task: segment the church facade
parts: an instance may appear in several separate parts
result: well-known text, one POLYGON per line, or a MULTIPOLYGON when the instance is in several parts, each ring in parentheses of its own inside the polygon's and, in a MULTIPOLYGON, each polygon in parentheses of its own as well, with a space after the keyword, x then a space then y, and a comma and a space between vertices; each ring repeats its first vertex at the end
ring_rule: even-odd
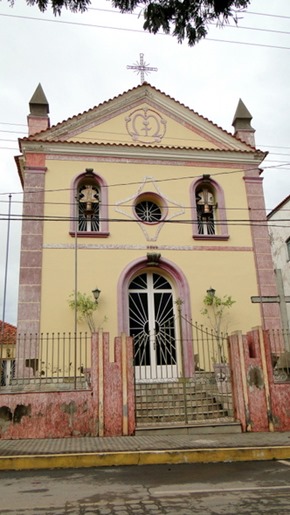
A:
POLYGON ((83 113, 50 127, 48 103, 40 84, 31 99, 28 120, 29 136, 20 140, 21 155, 16 158, 18 169, 24 192, 24 198, 18 319, 18 334, 63 333, 88 330, 83 321, 76 320, 76 315, 69 306, 69 301, 78 291, 89 296, 96 287, 101 291, 96 314, 96 328, 102 327, 114 337, 123 333, 134 338, 134 361, 138 378, 146 378, 149 368, 152 381, 161 377, 165 367, 170 377, 192 376, 195 368, 194 362, 193 333, 197 324, 208 324, 202 312, 204 296, 213 288, 220 297, 231 296, 235 302, 231 308, 226 331, 246 330, 255 326, 269 328, 281 326, 278 305, 251 302, 251 296, 277 295, 267 227, 262 222, 266 219, 260 166, 266 154, 256 148, 250 113, 240 100, 233 120, 234 134, 226 131, 151 85, 144 83, 83 113))

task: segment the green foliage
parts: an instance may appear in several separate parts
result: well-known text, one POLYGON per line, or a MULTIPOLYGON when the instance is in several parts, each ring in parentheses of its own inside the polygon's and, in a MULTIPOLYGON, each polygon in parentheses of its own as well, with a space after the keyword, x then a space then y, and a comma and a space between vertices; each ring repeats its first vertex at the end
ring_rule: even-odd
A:
POLYGON ((201 311, 202 315, 206 316, 209 321, 212 328, 213 328, 217 343, 218 347, 218 352, 217 361, 224 362, 223 343, 227 331, 228 311, 236 301, 231 298, 233 297, 226 295, 220 297, 216 295, 211 295, 207 293, 203 300, 204 307, 201 311))
MULTIPOLYGON (((242 11, 250 5, 251 0, 111 0, 112 5, 123 13, 130 13, 136 10, 141 11, 144 17, 144 22, 143 26, 144 30, 155 34, 160 30, 167 34, 173 34, 180 43, 185 39, 191 47, 206 36, 208 32, 208 24, 213 23, 223 25, 232 19, 236 24, 238 20, 238 10, 242 11)), ((28 5, 37 5, 41 11, 45 11, 50 5, 55 15, 60 15, 63 8, 76 12, 85 12, 91 4, 91 0, 26 0, 28 5)), ((12 6, 15 0, 7 0, 12 6)))
POLYGON ((84 293, 77 292, 76 298, 74 293, 71 294, 68 301, 70 308, 75 311, 76 309, 77 313, 78 321, 83 321, 87 323, 91 332, 95 332, 96 330, 95 322, 93 316, 94 312, 98 309, 98 304, 91 297, 84 293))
POLYGON ((172 33, 180 43, 185 39, 191 47, 207 35, 209 23, 216 23, 222 25, 232 19, 237 23, 238 17, 236 11, 238 9, 242 10, 249 6, 251 0, 154 0, 112 0, 113 6, 118 8, 123 12, 131 12, 141 8, 144 19, 143 29, 155 34, 161 29, 166 34, 172 33))
MULTIPOLYGON (((230 308, 235 302, 232 298, 232 297, 226 295, 222 297, 219 297, 216 295, 213 296, 209 294, 208 294, 204 297, 203 302, 205 306, 210 306, 219 314, 222 315, 224 311, 226 308, 230 308)), ((203 311, 207 312, 202 314, 207 314, 209 308, 205 307, 203 311)))
MULTIPOLYGON (((56 15, 60 15, 63 8, 65 8, 73 12, 83 12, 87 10, 91 3, 91 0, 26 0, 27 5, 36 5, 42 12, 46 11, 49 6, 51 6, 54 14, 56 15)), ((9 0, 12 6, 15 0, 9 0)))

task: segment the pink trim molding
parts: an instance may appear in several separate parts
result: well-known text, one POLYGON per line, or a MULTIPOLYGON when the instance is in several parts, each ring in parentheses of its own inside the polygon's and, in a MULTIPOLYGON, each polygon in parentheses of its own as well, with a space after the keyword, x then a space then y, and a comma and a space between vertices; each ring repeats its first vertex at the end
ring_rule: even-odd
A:
POLYGON ((211 177, 207 179, 203 177, 198 177, 191 183, 190 188, 190 202, 192 207, 193 233, 193 239, 212 240, 225 240, 229 239, 224 195, 223 191, 220 185, 211 177), (196 196, 195 194, 197 187, 201 184, 207 180, 211 185, 212 185, 215 191, 217 204, 217 214, 218 212, 217 223, 214 225, 219 229, 219 234, 211 235, 200 235, 198 232, 197 215, 196 204, 195 200, 196 196))
MULTIPOLYGON (((86 232, 78 231, 77 234, 78 237, 100 238, 109 236, 108 218, 108 187, 107 183, 104 178, 97 174, 93 173, 93 178, 100 188, 101 190, 101 197, 99 219, 100 217, 100 230, 97 232, 86 232)), ((74 219, 75 215, 74 209, 75 203, 75 193, 77 189, 79 183, 85 176, 87 172, 83 172, 77 175, 73 180, 71 185, 70 218, 70 229, 69 233, 71 236, 75 236, 75 223, 74 219)))
MULTIPOLYGON (((170 277, 176 290, 176 295, 182 302, 182 316, 181 325, 183 346, 184 364, 184 372, 186 377, 190 377, 194 374, 193 351, 190 298, 190 292, 188 283, 186 277, 178 266, 166 259, 161 257, 159 262, 154 268, 150 265, 150 271, 155 270, 159 272, 164 270, 170 277)), ((128 264, 119 277, 117 288, 118 316, 118 331, 120 335, 123 332, 128 335, 129 333, 129 322, 128 315, 129 311, 128 300, 128 287, 133 276, 140 272, 149 270, 147 255, 135 260, 128 264)))

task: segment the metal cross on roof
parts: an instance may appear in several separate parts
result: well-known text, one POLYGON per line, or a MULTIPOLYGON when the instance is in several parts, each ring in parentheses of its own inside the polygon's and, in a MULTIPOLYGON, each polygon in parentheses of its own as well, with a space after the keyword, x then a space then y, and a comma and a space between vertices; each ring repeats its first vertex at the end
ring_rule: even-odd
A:
POLYGON ((140 59, 139 63, 138 61, 133 65, 127 65, 127 69, 131 69, 135 71, 138 74, 140 74, 141 82, 141 84, 143 84, 145 80, 144 79, 145 75, 153 71, 158 71, 158 68, 154 67, 150 67, 144 60, 144 54, 140 52, 140 59))

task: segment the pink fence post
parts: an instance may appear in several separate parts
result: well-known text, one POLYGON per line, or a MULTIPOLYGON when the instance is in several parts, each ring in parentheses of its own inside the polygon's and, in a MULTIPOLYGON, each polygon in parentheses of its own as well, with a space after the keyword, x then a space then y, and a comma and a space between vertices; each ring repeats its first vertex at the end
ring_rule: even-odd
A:
POLYGON ((270 387, 271 383, 271 377, 269 374, 269 363, 270 355, 265 343, 263 335, 263 331, 259 328, 255 328, 248 332, 246 336, 238 332, 230 336, 231 365, 233 380, 233 395, 237 418, 241 421, 242 427, 244 431, 273 431, 274 427, 270 387))
POLYGON ((236 332, 229 336, 229 351, 232 380, 232 389, 233 401, 235 416, 241 423, 243 431, 251 431, 251 426, 249 412, 249 407, 245 366, 243 346, 243 337, 241 332, 236 332))
POLYGON ((126 337, 123 333, 121 337, 115 338, 113 356, 110 356, 109 339, 107 333, 104 339, 104 436, 111 436, 130 435, 134 433, 135 427, 134 388, 132 345, 131 338, 126 337))

